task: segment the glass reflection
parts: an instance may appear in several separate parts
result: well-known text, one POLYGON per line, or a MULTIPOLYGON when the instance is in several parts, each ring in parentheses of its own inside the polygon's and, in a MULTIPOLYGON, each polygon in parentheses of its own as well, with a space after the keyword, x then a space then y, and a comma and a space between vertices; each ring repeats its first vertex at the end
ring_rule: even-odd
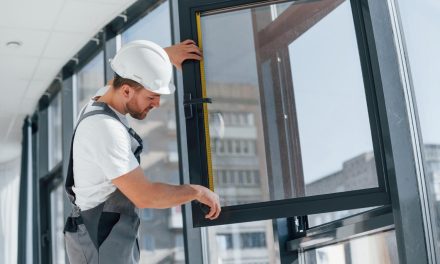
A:
POLYGON ((339 192, 378 187, 377 175, 364 85, 351 9, 349 1, 332 0, 307 3, 285 3, 201 16, 201 24, 207 97, 212 98, 213 103, 208 105, 211 153, 216 191, 221 197, 224 205, 231 205, 339 192))
POLYGON ((229 225, 212 227, 205 228, 206 241, 208 253, 208 263, 232 263, 236 264, 255 263, 262 263, 273 264, 280 263, 278 250, 275 246, 273 233, 272 222, 271 220, 267 221, 263 221, 229 225))

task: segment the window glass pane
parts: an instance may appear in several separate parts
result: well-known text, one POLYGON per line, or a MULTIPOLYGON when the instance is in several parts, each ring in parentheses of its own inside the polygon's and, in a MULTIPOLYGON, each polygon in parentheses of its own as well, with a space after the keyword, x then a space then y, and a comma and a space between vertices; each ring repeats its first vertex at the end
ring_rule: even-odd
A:
POLYGON ((65 257, 64 236, 63 232, 64 226, 64 190, 64 184, 59 184, 50 194, 50 204, 51 226, 52 258, 54 263, 60 264, 65 263, 65 257))
POLYGON ((252 176, 242 182, 233 172, 231 178, 214 175, 214 182, 218 183, 217 190, 226 205, 316 195, 378 187, 377 175, 364 85, 351 9, 349 1, 333 1, 273 5, 201 16, 201 24, 207 97, 212 98, 214 103, 208 105, 210 141, 212 148, 212 166, 214 172, 227 172, 242 171, 252 176))
POLYGON ((418 117, 423 144, 422 148, 424 156, 424 169, 426 185, 429 196, 431 221, 436 247, 437 262, 440 262, 440 147, 440 123, 438 120, 440 116, 440 106, 439 102, 440 96, 440 76, 437 71, 440 67, 440 37, 438 33, 438 29, 440 24, 440 1, 422 0, 415 3, 408 1, 399 1, 399 6, 406 46, 411 72, 411 76, 417 105, 418 117))
POLYGON ((151 12, 140 20, 121 35, 122 44, 135 40, 143 39, 152 41, 156 43, 162 47, 170 46, 171 42, 171 28, 169 10, 169 3, 170 2, 166 1, 157 7, 151 12))
POLYGON ((102 51, 96 56, 77 73, 77 114, 79 114, 82 108, 96 93, 99 89, 105 85, 104 68, 104 56, 102 51))
POLYGON ((378 207, 370 207, 366 208, 362 208, 347 210, 331 212, 327 213, 317 214, 308 215, 308 224, 309 228, 324 224, 344 218, 357 214, 371 210, 378 207))
POLYGON ((49 153, 49 170, 58 164, 62 159, 62 112, 61 92, 59 92, 57 96, 54 98, 49 107, 48 115, 48 129, 49 137, 48 135, 49 147, 48 149, 49 153))
POLYGON ((328 264, 332 263, 345 264, 355 263, 360 264, 368 264, 372 263, 379 264, 399 264, 395 232, 394 230, 353 239, 346 242, 330 245, 299 253, 305 255, 305 264, 328 264))
MULTIPOLYGON (((136 120, 129 117, 129 122, 135 131, 140 135, 144 142, 144 148, 141 157, 141 166, 146 176, 152 181, 179 184, 179 179, 176 128, 176 123, 174 103, 174 95, 162 95, 159 108, 150 111, 145 120, 136 120)), ((141 259, 140 263, 185 263, 185 258, 183 246, 183 224, 181 208, 176 207, 166 210, 160 210, 150 209, 143 211, 139 233, 140 237, 141 259)), ((138 39, 146 39, 154 42, 163 47, 171 46, 171 35, 169 5, 167 0, 121 34, 122 44, 138 39)))
POLYGON ((205 228, 205 232, 209 263, 232 263, 237 264, 246 263, 273 264, 280 263, 279 257, 279 253, 275 245, 272 224, 272 220, 266 221, 253 222, 212 227, 205 228))

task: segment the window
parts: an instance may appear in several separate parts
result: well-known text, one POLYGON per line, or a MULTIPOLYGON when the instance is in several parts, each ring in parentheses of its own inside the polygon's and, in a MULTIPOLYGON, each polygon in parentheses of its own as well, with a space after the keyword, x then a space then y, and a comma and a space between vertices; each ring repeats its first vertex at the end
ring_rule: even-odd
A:
POLYGON ((308 250, 299 254, 304 255, 305 264, 319 264, 336 263, 340 264, 357 263, 379 263, 377 264, 399 263, 397 252, 397 247, 396 242, 395 231, 390 231, 364 236, 347 241, 310 250, 308 250))
POLYGON ((143 235, 142 244, 142 250, 150 251, 154 251, 155 249, 155 238, 153 236, 149 235, 143 235))
POLYGON ((308 225, 310 228, 324 224, 325 224, 353 215, 368 211, 373 209, 377 207, 369 207, 367 208, 363 208, 348 210, 338 211, 319 214, 314 214, 308 215, 308 225))
POLYGON ((88 63, 80 70, 77 73, 77 85, 76 89, 77 105, 77 115, 79 115, 81 110, 97 92, 101 88, 105 85, 104 66, 104 55, 102 51, 101 51, 88 63))
POLYGON ((225 250, 232 249, 233 247, 233 239, 232 234, 217 234, 216 236, 218 245, 221 250, 225 250))
MULTIPOLYGON (((260 42, 271 41, 262 37, 263 33, 268 33, 262 29, 261 37, 254 35, 249 19, 253 13, 269 12, 271 7, 261 7, 201 17, 205 62, 207 97, 213 98, 214 102, 208 106, 208 112, 221 113, 223 109, 228 109, 224 139, 227 143, 226 158, 213 156, 213 166, 227 163, 228 156, 242 154, 241 139, 232 137, 254 137, 259 146, 254 162, 260 164, 260 175, 270 178, 282 176, 278 172, 287 177, 300 179, 305 182, 304 194, 292 193, 291 197, 296 197, 378 187, 368 113, 367 104, 350 3, 346 1, 340 5, 335 5, 329 13, 322 17, 316 17, 304 32, 287 43, 284 55, 273 48, 262 45, 259 50, 248 50, 246 45, 257 38, 260 42), (356 178, 345 185, 343 189, 322 188, 318 190, 314 185, 319 181, 332 181, 337 177, 334 173, 360 155, 368 155, 374 164, 368 174, 361 174, 354 170, 344 173, 344 179, 356 178), (290 69, 289 75, 284 77, 289 79, 291 83, 288 87, 278 87, 286 90, 284 94, 275 94, 275 78, 270 73, 273 67, 271 55, 290 69), (238 109, 244 109, 260 120, 252 128, 252 133, 246 134, 236 128, 244 124, 243 112, 238 109), (220 39, 237 39, 231 44, 240 55, 231 54, 232 47, 220 39), (265 55, 257 52, 271 53, 260 62, 256 61, 256 57, 265 55), (329 72, 334 61, 339 61, 337 70, 329 72), (314 49, 314 43, 320 43, 324 39, 327 44, 314 49), (301 166, 302 170, 289 171, 289 167, 301 166), (289 153, 293 156, 289 159, 284 159, 280 157, 289 153), (292 140, 298 140, 300 144, 294 147, 292 140), (258 63, 261 63, 261 72, 257 73, 258 63), (285 137, 282 130, 287 130, 289 136, 285 137), (268 155, 272 160, 263 159, 268 155), (275 129, 272 133, 269 127, 275 129)), ((293 14, 285 18, 295 22, 295 13, 307 8, 307 4, 290 6, 293 14)), ((262 186, 261 197, 269 197, 270 192, 268 186, 262 186)), ((274 27, 278 21, 274 17, 274 27)), ((341 182, 334 183, 341 186, 341 182)))
POLYGON ((153 218, 153 211, 154 213, 153 209, 147 208, 145 208, 141 210, 141 219, 144 220, 152 220, 153 218))
POLYGON ((208 259, 208 263, 260 263, 275 264, 279 263, 278 255, 276 247, 273 242, 275 238, 274 238, 272 226, 272 221, 261 221, 212 227, 208 227, 204 233, 206 234, 208 259))
POLYGON ((48 109, 48 150, 49 154, 48 161, 49 162, 48 166, 50 170, 60 162, 61 162, 62 158, 62 110, 61 91, 55 97, 51 103, 48 109))
MULTIPOLYGON (((374 85, 369 54, 363 53, 370 35, 363 34, 365 19, 358 14, 360 6, 358 1, 324 1, 294 1, 278 4, 256 2, 245 6, 220 1, 207 4, 197 1, 186 3, 179 7, 194 16, 197 22, 181 27, 182 38, 196 38, 203 49, 204 58, 202 62, 189 62, 184 75, 184 92, 194 98, 210 98, 213 102, 185 106, 198 114, 187 116, 186 123, 190 171, 193 183, 201 183, 214 189, 222 200, 223 211, 229 216, 213 222, 221 224, 290 216, 313 214, 376 206, 390 203, 385 186, 386 174, 384 156, 382 133, 389 133, 380 127, 378 101, 374 85), (234 173, 246 170, 246 177, 234 173)), ((195 226, 208 224, 194 207, 195 226)))
POLYGON ((64 236, 63 231, 65 222, 64 215, 64 198, 63 200, 65 194, 64 189, 64 185, 60 183, 55 189, 51 191, 50 195, 50 199, 51 233, 52 249, 51 250, 53 263, 58 263, 60 264, 65 263, 65 259, 64 236))
POLYGON ((160 5, 155 8, 145 16, 127 30, 121 34, 122 44, 127 43, 134 40, 144 39, 153 41, 162 47, 168 47, 171 43, 171 27, 169 9, 170 9, 168 1, 164 1, 160 5))
POLYGON ((241 233, 240 236, 241 247, 242 249, 253 248, 257 248, 266 247, 265 233, 263 232, 254 232, 250 233, 241 233))

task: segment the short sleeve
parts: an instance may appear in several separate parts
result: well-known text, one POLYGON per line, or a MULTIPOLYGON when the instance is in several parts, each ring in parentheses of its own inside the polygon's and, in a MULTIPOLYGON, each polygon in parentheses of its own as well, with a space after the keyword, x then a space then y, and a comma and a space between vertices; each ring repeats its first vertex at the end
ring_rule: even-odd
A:
MULTIPOLYGON (((131 139, 125 127, 118 121, 112 118, 108 117, 103 118, 101 117, 92 124, 96 127, 90 132, 93 142, 89 142, 91 146, 95 146, 92 151, 95 152, 93 156, 95 156, 97 164, 109 180, 112 180, 128 173, 138 167, 139 165, 131 149, 131 139)), ((83 120, 86 121, 94 121, 90 118, 89 120, 83 120)))

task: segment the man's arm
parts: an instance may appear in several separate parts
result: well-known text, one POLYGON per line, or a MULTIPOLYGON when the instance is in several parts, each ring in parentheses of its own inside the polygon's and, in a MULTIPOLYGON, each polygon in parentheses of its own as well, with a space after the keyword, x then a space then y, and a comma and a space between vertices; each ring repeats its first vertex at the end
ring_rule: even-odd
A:
MULTIPOLYGON (((193 40, 188 39, 177 44, 164 48, 169 57, 171 62, 177 69, 182 70, 182 63, 186 60, 190 59, 197 60, 201 60, 203 55, 202 56, 202 52, 193 40)), ((107 85, 112 85, 113 79, 108 81, 107 85)))
POLYGON ((151 182, 145 177, 141 168, 137 167, 136 169, 126 174, 112 180, 112 183, 139 208, 169 208, 183 204, 193 200, 197 200, 202 203, 210 207, 210 211, 205 217, 212 220, 217 218, 220 214, 221 208, 218 195, 203 186, 197 185, 172 185, 163 183, 151 182))

